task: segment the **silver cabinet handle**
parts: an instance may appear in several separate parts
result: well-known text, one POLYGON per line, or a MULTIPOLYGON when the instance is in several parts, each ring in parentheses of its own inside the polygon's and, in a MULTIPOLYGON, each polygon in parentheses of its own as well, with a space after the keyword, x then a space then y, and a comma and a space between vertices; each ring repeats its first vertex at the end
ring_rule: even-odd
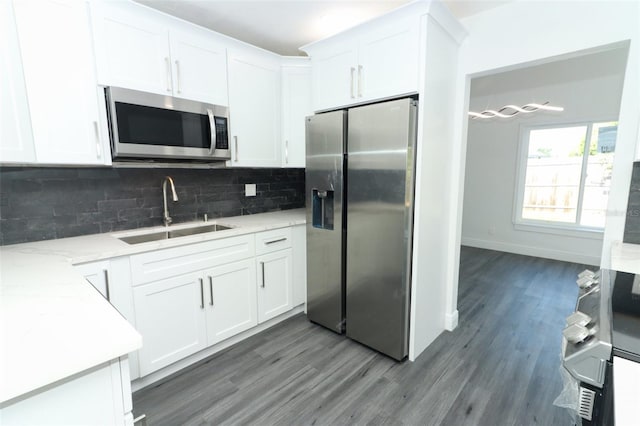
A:
POLYGON ((98 123, 97 121, 93 121, 94 130, 96 142, 96 150, 97 158, 101 158, 102 154, 101 145, 101 141, 100 136, 98 123))
POLYGON ((105 296, 108 302, 109 300, 110 302, 110 289, 109 274, 107 269, 105 269, 103 270, 105 282, 105 296))
POLYGON ((265 241, 264 245, 265 244, 268 245, 273 244, 279 242, 286 241, 287 239, 288 238, 285 237, 281 238, 269 241, 265 241))
POLYGON ((201 299, 201 303, 200 308, 203 309, 204 309, 204 287, 203 278, 199 278, 200 285, 201 299))
POLYGON ((265 286, 265 262, 260 262, 261 266, 262 278, 262 283, 261 287, 264 288, 265 286))
POLYGON ((352 67, 350 69, 350 95, 353 100, 355 98, 354 89, 354 79, 355 69, 356 68, 352 67))
POLYGON ((362 97, 362 93, 363 85, 362 81, 363 67, 362 65, 358 65, 358 97, 362 97))
POLYGON ((286 140, 285 143, 285 164, 287 164, 289 163, 288 158, 288 140, 286 140))
POLYGON ((212 109, 206 109, 210 125, 210 131, 211 145, 209 151, 209 155, 212 155, 215 149, 217 141, 216 138, 217 138, 217 134, 215 124, 215 120, 214 113, 212 109))
POLYGON ((176 72, 177 93, 181 93, 181 86, 180 69, 179 60, 175 60, 176 72))
POLYGON ((171 92, 171 67, 169 57, 165 57, 166 77, 166 88, 167 92, 171 92))
POLYGON ((210 276, 208 276, 209 281, 210 295, 210 305, 212 306, 214 305, 213 292, 213 286, 212 277, 210 276))
POLYGON ((233 161, 237 162, 239 161, 239 157, 238 140, 238 136, 234 136, 235 150, 235 160, 233 161))

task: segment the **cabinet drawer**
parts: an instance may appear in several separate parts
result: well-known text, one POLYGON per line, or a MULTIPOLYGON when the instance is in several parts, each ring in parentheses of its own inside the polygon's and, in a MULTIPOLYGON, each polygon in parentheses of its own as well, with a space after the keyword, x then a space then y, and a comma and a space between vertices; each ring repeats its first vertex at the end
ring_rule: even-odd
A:
POLYGON ((131 256, 131 265, 132 285, 138 285, 208 268, 255 256, 255 242, 253 234, 222 239, 140 254, 131 256))
POLYGON ((261 232, 255 234, 256 252, 258 255, 272 252, 291 247, 292 232, 290 227, 288 227, 261 232))

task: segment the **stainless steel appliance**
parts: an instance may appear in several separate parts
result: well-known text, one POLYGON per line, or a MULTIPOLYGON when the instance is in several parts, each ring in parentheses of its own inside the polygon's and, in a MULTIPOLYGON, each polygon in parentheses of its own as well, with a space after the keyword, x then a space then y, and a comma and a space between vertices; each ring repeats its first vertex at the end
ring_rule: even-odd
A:
POLYGON ((597 272, 584 271, 578 277, 579 294, 575 312, 568 317, 566 327, 563 332, 563 342, 562 351, 564 368, 579 382, 579 398, 577 411, 583 425, 614 425, 613 371, 617 357, 640 362, 640 277, 630 273, 604 269, 597 272))
POLYGON ((205 161, 226 160, 231 158, 229 146, 228 125, 229 116, 227 107, 208 104, 166 96, 113 87, 105 88, 113 159, 147 159, 178 160, 187 159, 205 161))
POLYGON ((411 98, 396 100, 319 114, 307 118, 306 129, 307 153, 306 174, 308 299, 307 314, 310 320, 351 338, 400 361, 408 355, 408 338, 412 243, 417 101, 411 98))

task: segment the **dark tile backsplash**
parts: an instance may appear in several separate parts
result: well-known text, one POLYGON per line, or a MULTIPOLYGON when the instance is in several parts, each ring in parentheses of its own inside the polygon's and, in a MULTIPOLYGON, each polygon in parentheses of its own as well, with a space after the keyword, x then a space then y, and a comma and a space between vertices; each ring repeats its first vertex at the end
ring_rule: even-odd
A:
POLYGON ((640 161, 634 163, 629 195, 626 220, 625 225, 624 242, 631 243, 640 244, 640 161))
POLYGON ((143 169, 107 168, 0 168, 0 245, 59 238, 161 225, 163 212, 161 182, 169 174, 174 180, 179 199, 176 203, 168 201, 170 215, 175 223, 200 220, 206 212, 209 218, 243 215, 304 207, 304 169, 143 169), (243 186, 247 183, 257 183, 257 197, 245 197, 243 186))

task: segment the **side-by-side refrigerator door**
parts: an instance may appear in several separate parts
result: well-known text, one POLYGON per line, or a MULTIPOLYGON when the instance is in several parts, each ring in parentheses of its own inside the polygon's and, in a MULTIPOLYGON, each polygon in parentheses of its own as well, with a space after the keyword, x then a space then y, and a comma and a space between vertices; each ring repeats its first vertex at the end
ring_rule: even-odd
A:
POLYGON ((346 333, 348 337, 399 360, 404 358, 408 352, 409 301, 414 185, 414 156, 417 103, 410 98, 349 109, 348 124, 348 186, 347 190, 346 295, 346 333))
POLYGON ((339 333, 344 329, 344 306, 342 270, 343 225, 342 218, 344 147, 345 111, 337 111, 307 117, 306 128, 306 183, 307 231, 307 315, 310 320, 339 333))

